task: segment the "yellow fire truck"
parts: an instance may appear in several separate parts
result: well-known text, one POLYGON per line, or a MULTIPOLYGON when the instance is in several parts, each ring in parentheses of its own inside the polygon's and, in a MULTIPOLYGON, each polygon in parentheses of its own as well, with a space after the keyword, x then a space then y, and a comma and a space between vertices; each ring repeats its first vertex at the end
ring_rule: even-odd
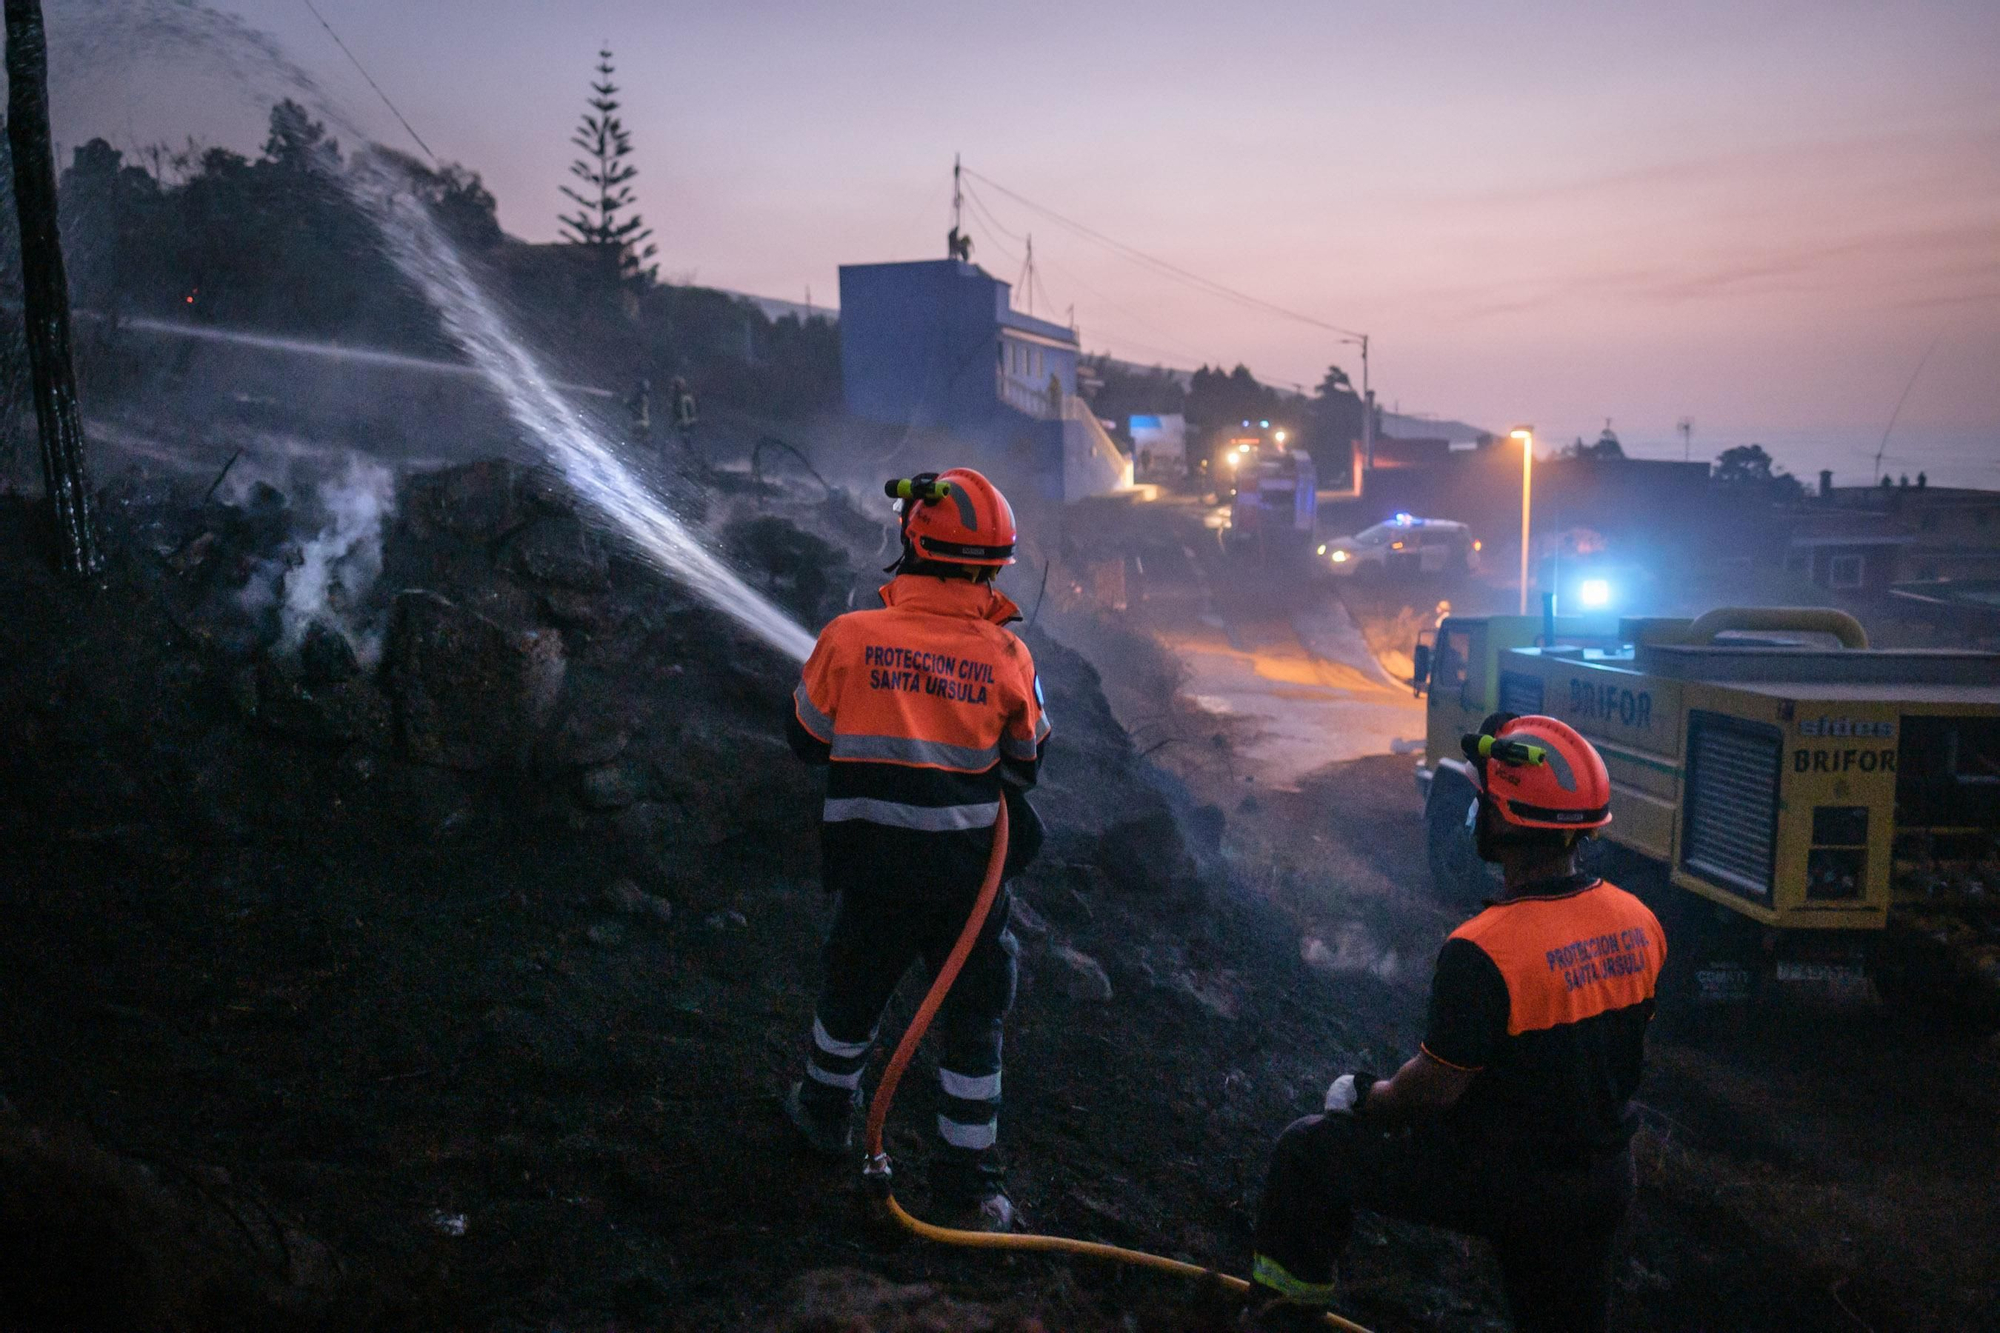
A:
POLYGON ((1490 869, 1474 855, 1467 819, 1473 784, 1458 741, 1492 711, 1554 715, 1586 734, 1603 754, 1613 783, 1613 820, 1593 852, 1613 877, 1670 911, 1669 935, 1680 935, 1682 981, 1705 998, 1738 998, 1770 980, 1848 983, 1871 977, 1884 990, 1930 991, 1971 999, 1974 1010, 2000 1007, 2000 653, 1871 649, 1861 624, 1837 610, 1732 608, 1688 619, 1448 618, 1417 646, 1415 687, 1428 694, 1426 754, 1416 774, 1425 798, 1430 869, 1442 892, 1468 908, 1493 888, 1490 869))

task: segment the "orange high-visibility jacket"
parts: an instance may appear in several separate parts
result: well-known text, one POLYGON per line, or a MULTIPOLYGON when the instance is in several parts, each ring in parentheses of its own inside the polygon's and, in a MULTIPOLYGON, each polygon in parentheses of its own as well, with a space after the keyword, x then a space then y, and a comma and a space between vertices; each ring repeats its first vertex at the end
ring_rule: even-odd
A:
POLYGON ((1666 957, 1666 937, 1656 917, 1638 898, 1604 881, 1577 874, 1498 901, 1454 931, 1439 954, 1423 1051, 1435 1060, 1476 1074, 1451 1114, 1490 1138, 1557 1148, 1612 1147, 1627 1140, 1633 1126, 1629 1105, 1642 1073, 1645 1031, 1654 1012, 1657 981, 1666 957))
POLYGON ((826 823, 858 821, 924 832, 949 832, 989 828, 996 821, 1002 777, 1020 786, 1032 786, 1049 725, 1030 651, 1004 624, 1020 617, 1017 605, 986 583, 904 574, 882 589, 883 609, 852 612, 833 620, 821 634, 793 697, 798 724, 829 749, 830 767, 823 818, 826 823))

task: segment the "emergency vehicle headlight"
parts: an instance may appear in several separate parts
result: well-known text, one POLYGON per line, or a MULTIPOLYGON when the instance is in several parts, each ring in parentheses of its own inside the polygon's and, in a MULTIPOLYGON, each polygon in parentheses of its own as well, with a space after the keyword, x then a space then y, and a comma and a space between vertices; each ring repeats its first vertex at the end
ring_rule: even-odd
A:
POLYGON ((1579 601, 1584 607, 1596 609, 1608 606, 1612 598, 1612 588, 1607 580, 1599 578, 1585 579, 1579 587, 1579 601))
POLYGON ((1323 544, 1318 546, 1317 553, 1323 555, 1327 554, 1327 547, 1323 544))
POLYGON ((1344 550, 1336 550, 1332 552, 1330 559, 1335 563, 1345 563, 1349 558, 1349 553, 1344 550))

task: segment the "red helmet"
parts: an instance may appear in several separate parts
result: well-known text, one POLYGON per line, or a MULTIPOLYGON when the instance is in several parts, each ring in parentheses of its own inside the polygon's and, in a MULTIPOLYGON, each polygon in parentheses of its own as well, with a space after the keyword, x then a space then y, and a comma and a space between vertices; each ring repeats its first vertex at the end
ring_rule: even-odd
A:
POLYGON ((1017 534, 1014 513, 1002 492, 980 473, 969 468, 952 468, 942 473, 888 482, 886 493, 904 500, 903 537, 919 557, 937 562, 996 567, 1012 564, 1017 534))
POLYGON ((1571 726, 1545 715, 1509 716, 1502 714, 1488 719, 1480 732, 1462 737, 1462 747, 1477 769, 1481 792, 1507 824, 1525 828, 1560 830, 1598 829, 1612 821, 1609 806, 1611 786, 1605 764, 1595 748, 1571 726))

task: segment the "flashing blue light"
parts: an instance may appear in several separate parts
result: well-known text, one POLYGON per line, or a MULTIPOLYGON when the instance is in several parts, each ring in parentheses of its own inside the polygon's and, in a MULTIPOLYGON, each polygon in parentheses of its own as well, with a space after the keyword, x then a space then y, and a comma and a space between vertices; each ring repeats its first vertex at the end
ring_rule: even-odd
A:
POLYGON ((1249 427, 1250 423, 1248 419, 1244 419, 1242 422, 1242 426, 1245 428, 1249 427))
POLYGON ((1269 420, 1260 420, 1259 423, 1260 428, 1268 429, 1270 425, 1269 420))
POLYGON ((1399 525, 1408 526, 1414 522, 1413 516, 1405 512, 1398 512, 1394 517, 1394 522, 1399 525))
POLYGON ((1582 581, 1579 587, 1579 600, 1585 608, 1600 609, 1608 605, 1612 598, 1612 588, 1607 580, 1600 578, 1592 578, 1582 581))

